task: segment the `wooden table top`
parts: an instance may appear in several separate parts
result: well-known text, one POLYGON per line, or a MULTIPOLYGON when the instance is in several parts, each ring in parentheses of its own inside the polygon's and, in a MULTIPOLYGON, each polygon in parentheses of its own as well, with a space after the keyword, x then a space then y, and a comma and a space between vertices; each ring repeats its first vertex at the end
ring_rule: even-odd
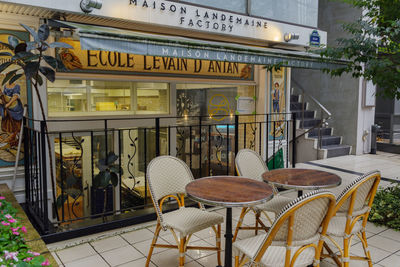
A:
POLYGON ((189 197, 195 200, 209 205, 231 207, 240 207, 251 206, 263 203, 269 200, 273 197, 273 191, 272 187, 265 183, 253 179, 231 176, 212 176, 194 180, 186 186, 186 191, 189 197))
POLYGON ((308 190, 315 190, 325 188, 330 188, 335 187, 340 185, 342 180, 338 175, 328 172, 324 171, 308 169, 276 169, 264 173, 262 177, 265 181, 274 185, 278 187, 289 189, 308 190))

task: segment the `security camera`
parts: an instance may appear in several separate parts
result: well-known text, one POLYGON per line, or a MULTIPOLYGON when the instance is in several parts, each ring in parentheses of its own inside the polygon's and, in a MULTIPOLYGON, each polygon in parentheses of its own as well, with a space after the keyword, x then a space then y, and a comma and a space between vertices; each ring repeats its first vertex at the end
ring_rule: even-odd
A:
POLYGON ((92 12, 94 8, 95 9, 101 9, 102 5, 102 0, 82 0, 80 4, 80 6, 83 12, 88 13, 92 12))

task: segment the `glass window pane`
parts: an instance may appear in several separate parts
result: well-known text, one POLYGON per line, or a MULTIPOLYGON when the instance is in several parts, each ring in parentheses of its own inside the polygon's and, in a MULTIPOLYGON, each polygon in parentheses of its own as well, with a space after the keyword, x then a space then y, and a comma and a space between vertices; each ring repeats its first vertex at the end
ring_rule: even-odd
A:
POLYGON ((187 2, 211 7, 212 8, 216 8, 237 12, 242 13, 246 13, 247 0, 232 0, 228 1, 224 0, 185 0, 185 2, 187 2))
POLYGON ((250 14, 256 16, 283 21, 304 25, 315 27, 317 27, 318 19, 318 0, 282 0, 278 1, 274 0, 252 0, 251 5, 250 14))
POLYGON ((91 102, 91 111, 128 111, 132 110, 131 103, 131 82, 121 82, 99 81, 88 81, 88 86, 90 90, 91 102))
POLYGON ((87 112, 87 98, 86 85, 85 81, 79 80, 58 80, 53 83, 48 83, 48 107, 50 115, 56 115, 57 113, 68 112, 72 112, 76 113, 81 112, 87 112))
POLYGON ((169 112, 169 87, 167 83, 136 83, 137 97, 137 114, 161 114, 169 112))

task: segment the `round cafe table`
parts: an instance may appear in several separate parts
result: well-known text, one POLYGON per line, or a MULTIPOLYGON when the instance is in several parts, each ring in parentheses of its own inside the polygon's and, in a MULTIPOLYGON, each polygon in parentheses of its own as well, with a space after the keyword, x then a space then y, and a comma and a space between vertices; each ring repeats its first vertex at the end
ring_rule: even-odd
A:
POLYGON ((232 267, 232 207, 243 207, 252 206, 266 202, 273 197, 273 191, 272 187, 265 183, 251 179, 232 176, 212 176, 194 180, 186 186, 187 195, 194 200, 208 205, 217 206, 222 206, 227 208, 226 212, 225 251, 225 267, 232 267))
POLYGON ((289 189, 293 189, 298 190, 300 197, 302 194, 302 190, 317 190, 319 189, 336 187, 340 185, 342 180, 338 175, 329 172, 317 170, 309 169, 297 169, 277 169, 266 172, 262 175, 263 180, 279 188, 289 189))

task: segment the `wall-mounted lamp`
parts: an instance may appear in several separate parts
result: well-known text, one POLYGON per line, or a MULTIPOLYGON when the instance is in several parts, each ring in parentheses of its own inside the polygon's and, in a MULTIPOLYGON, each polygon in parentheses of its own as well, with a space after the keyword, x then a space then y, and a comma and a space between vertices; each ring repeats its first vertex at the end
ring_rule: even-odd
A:
POLYGON ((299 38, 299 34, 289 33, 285 33, 284 35, 284 39, 287 43, 288 42, 292 40, 298 40, 299 38))
POLYGON ((102 0, 82 0, 80 4, 80 6, 83 12, 88 13, 92 12, 94 8, 95 9, 101 9, 102 5, 102 0))

